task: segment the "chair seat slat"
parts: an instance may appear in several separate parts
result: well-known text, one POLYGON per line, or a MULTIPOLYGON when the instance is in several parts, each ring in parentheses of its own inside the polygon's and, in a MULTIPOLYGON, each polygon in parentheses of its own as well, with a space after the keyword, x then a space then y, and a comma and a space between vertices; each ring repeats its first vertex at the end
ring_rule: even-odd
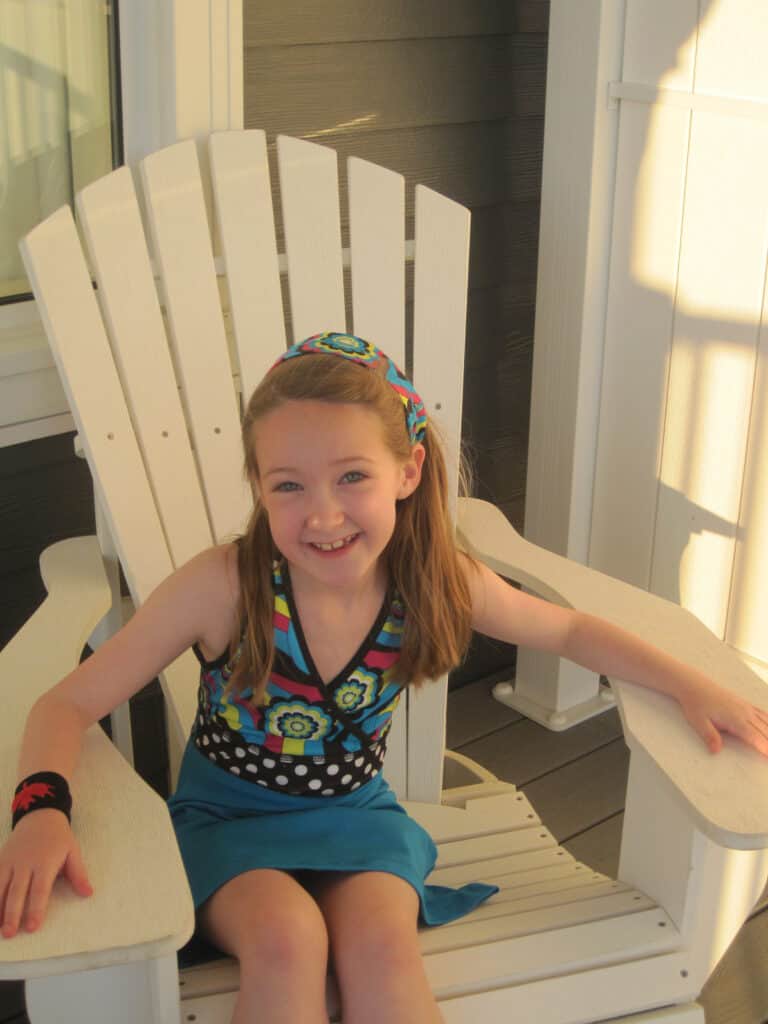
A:
POLYGON ((209 142, 212 177, 238 355, 242 393, 245 401, 286 346, 278 252, 275 237, 274 218, 265 132, 256 130, 214 133, 209 142))
POLYGON ((578 925, 583 925, 608 918, 623 917, 651 909, 656 905, 645 896, 637 900, 633 892, 601 896, 587 900, 550 906, 477 921, 470 915, 452 928, 439 929, 422 932, 420 936, 420 945, 423 955, 465 948, 470 946, 544 932, 557 932, 578 925))
POLYGON ((211 534, 197 472, 192 453, 148 255, 130 171, 124 166, 85 189, 77 197, 77 208, 97 281, 99 298, 112 341, 113 352, 165 530, 174 564, 178 567, 212 542, 211 534))
POLYGON ((253 501, 243 478, 239 414, 228 351, 195 143, 189 141, 170 146, 144 159, 141 167, 156 257, 169 316, 172 345, 200 475, 202 479, 214 540, 222 541, 243 529, 253 501))

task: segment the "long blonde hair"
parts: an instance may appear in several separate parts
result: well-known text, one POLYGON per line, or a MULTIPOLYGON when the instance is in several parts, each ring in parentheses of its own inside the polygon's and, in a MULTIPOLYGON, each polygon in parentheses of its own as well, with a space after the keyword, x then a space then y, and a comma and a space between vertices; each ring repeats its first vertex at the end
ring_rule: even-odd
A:
MULTIPOLYGON (((391 678, 404 685, 418 685, 443 674, 462 660, 471 638, 471 598, 448 509, 447 476, 441 440, 429 419, 424 440, 425 455, 419 487, 408 497, 397 502, 395 530, 383 554, 390 582, 405 606, 405 623, 400 655, 391 678)), ((405 462, 411 451, 402 401, 378 368, 365 367, 334 355, 315 354, 286 360, 267 374, 250 398, 241 424, 247 477, 257 482, 259 475, 253 440, 253 427, 263 417, 286 402, 306 400, 362 404, 374 410, 383 422, 385 443, 397 461, 405 462)), ((244 535, 237 542, 240 594, 238 615, 229 650, 236 657, 226 689, 239 694, 252 685, 254 705, 262 701, 274 660, 272 563, 281 557, 272 539, 266 511, 258 496, 244 535)))

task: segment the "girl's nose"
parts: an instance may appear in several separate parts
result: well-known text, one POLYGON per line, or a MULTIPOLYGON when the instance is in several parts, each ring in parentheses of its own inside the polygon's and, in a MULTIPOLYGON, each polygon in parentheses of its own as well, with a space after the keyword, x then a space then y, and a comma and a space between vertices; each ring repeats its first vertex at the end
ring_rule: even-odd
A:
POLYGON ((307 519, 307 524, 309 528, 317 530, 324 530, 336 528, 344 521, 344 513, 338 503, 330 496, 316 496, 312 503, 307 519))

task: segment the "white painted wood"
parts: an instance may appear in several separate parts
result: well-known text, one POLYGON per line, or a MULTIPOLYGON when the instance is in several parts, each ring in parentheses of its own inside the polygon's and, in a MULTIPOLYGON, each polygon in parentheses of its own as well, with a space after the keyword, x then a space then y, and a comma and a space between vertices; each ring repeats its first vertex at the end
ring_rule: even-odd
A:
POLYGON ((15 769, 7 759, 8 745, 20 741, 20 725, 37 699, 77 665, 84 645, 95 627, 111 607, 112 596, 97 539, 93 537, 81 537, 58 542, 44 550, 40 558, 40 571, 48 596, 20 630, 0 652, 3 679, 25 679, 25 685, 15 689, 13 707, 19 716, 18 720, 9 715, 0 718, 0 747, 3 751, 2 763, 10 777, 15 769))
POLYGON ((353 333, 380 346, 404 371, 405 365, 405 181, 402 175, 358 158, 349 158, 348 163, 348 189, 351 261, 353 333))
POLYGON ((662 0, 627 0, 625 31, 623 42, 624 56, 622 76, 625 80, 654 85, 660 82, 668 89, 688 90, 693 89, 699 7, 698 0, 680 0, 671 7, 662 0))
POLYGON ((761 5, 752 3, 743 4, 731 2, 716 4, 702 17, 698 28, 695 89, 697 93, 716 92, 726 96, 750 97, 768 100, 768 69, 761 55, 768 42, 768 23, 761 5))
POLYGON ((108 1019, 116 1024, 179 1024, 181 1007, 177 977, 176 955, 172 953, 162 957, 116 966, 33 979, 27 982, 25 989, 26 1010, 31 1024, 54 1020, 62 1024, 100 1024, 105 1018, 105 1008, 108 1007, 108 1019))
POLYGON ((667 780, 647 756, 633 751, 623 833, 619 877, 662 902, 680 931, 690 955, 689 973, 700 990, 763 892, 768 878, 768 852, 764 849, 726 849, 715 844, 690 821, 681 817, 678 801, 667 780))
POLYGON ((202 479, 214 540, 221 542, 243 529, 253 501, 243 476, 238 407, 235 396, 201 184, 195 146, 191 141, 164 149, 142 160, 141 169, 151 228, 153 249, 161 272, 163 294, 169 317, 171 342, 199 470, 202 479))
MULTIPOLYGON (((525 512, 526 536, 535 543, 586 563, 588 553, 605 311, 605 300, 611 259, 610 232, 618 113, 606 104, 608 84, 621 76, 625 5, 606 2, 576 5, 564 0, 552 0, 550 11, 537 301, 525 512)), ((524 651, 517 668, 520 693, 541 707, 536 719, 543 723, 566 712, 574 722, 591 713, 599 691, 599 678, 562 661, 524 651)))
MULTIPOLYGON (((458 486, 458 461, 461 432, 461 406, 465 343, 470 219, 469 210, 423 186, 417 186, 415 204, 414 339, 413 380, 427 411, 443 438, 447 466, 449 499, 453 514, 458 486)), ((438 802, 442 786, 442 760, 447 694, 447 677, 408 693, 408 735, 419 738, 408 743, 408 799, 438 802)))
POLYGON ((645 107, 622 107, 616 173, 611 276, 606 309, 605 348, 600 409, 600 432, 597 444, 589 565, 646 589, 650 582, 669 367, 675 306, 669 290, 677 272, 685 186, 685 159, 689 130, 689 113, 674 108, 651 112, 645 107), (652 138, 659 155, 652 161, 643 161, 643 153, 652 138), (650 198, 640 206, 637 199, 638 192, 650 198))
POLYGON ((303 140, 279 136, 277 142, 280 190, 288 266, 293 343, 324 330, 346 331, 346 320, 341 252, 341 237, 338 186, 337 157, 335 151, 303 140))
POLYGON ((665 89, 640 83, 623 81, 609 84, 609 98, 612 103, 621 100, 637 103, 652 104, 657 107, 664 106, 671 106, 691 111, 730 114, 740 117, 747 117, 765 120, 768 116, 768 105, 765 101, 740 98, 723 97, 718 95, 703 95, 699 92, 695 93, 672 89, 665 89))
POLYGON ((768 303, 764 302, 758 343, 751 417, 736 541, 733 575, 725 639, 738 649, 763 662, 768 662, 768 634, 764 626, 768 618, 768 517, 766 510, 768 499, 768 460, 764 457, 768 447, 768 303))
POLYGON ((768 136, 756 121, 694 114, 687 163, 684 220, 676 288, 676 321, 670 368, 651 583, 652 591, 682 603, 720 636, 724 636, 753 391, 757 335, 763 299, 766 254, 764 224, 768 209, 765 181, 768 174, 768 136), (725 259, 729 273, 722 273, 725 259))
POLYGON ((214 133, 209 142, 214 193, 217 209, 231 310, 237 347, 242 396, 245 403, 261 379, 286 346, 281 287, 265 132, 255 131, 214 133))
POLYGON ((32 231, 21 243, 22 252, 67 397, 87 455, 97 493, 105 496, 104 509, 133 597, 138 604, 173 568, 97 305, 69 207, 63 207, 32 231), (129 538, 141 538, 128 553, 129 538), (98 388, 91 386, 94 379, 101 381, 98 388))
POLYGON ((407 799, 408 790, 407 769, 407 750, 408 736, 407 703, 406 699, 401 698, 398 707, 395 711, 387 742, 387 752, 383 772, 387 782, 401 801, 407 799))
MULTIPOLYGON (((89 645, 94 650, 118 631, 124 623, 119 564, 119 558, 100 503, 95 502, 96 536, 102 556, 103 568, 109 584, 111 595, 111 606, 109 612, 102 619, 89 638, 89 645)), ((130 711, 130 701, 126 701, 110 713, 111 735, 114 744, 129 764, 134 765, 133 752, 133 742, 130 711)))
MULTIPOLYGON (((763 682, 749 669, 735 651, 725 645, 689 612, 656 596, 555 555, 522 539, 497 508, 473 498, 460 501, 459 532, 469 547, 496 572, 536 588, 553 602, 600 616, 632 632, 711 676, 721 685, 736 692, 757 705, 768 709, 768 697, 763 682)), ((626 740, 630 747, 647 751, 673 785, 681 801, 703 832, 724 845, 747 849, 761 849, 768 844, 768 767, 764 758, 738 741, 727 738, 722 752, 714 758, 687 722, 675 701, 656 692, 614 679, 626 740)))
POLYGON ((213 542, 179 394, 148 255, 130 171, 125 166, 83 190, 77 197, 77 208, 97 286, 99 302, 112 345, 112 351, 130 411, 174 566, 178 567, 213 542))
MULTIPOLYGON (((95 894, 85 899, 76 895, 62 878, 56 882, 44 927, 34 933, 20 933, 4 946, 0 972, 3 978, 32 978, 140 961, 157 956, 172 955, 192 935, 194 920, 191 896, 165 802, 137 777, 97 725, 86 734, 81 761, 72 779, 74 831, 83 851, 95 894), (120 793, 121 815, 114 814, 116 792, 120 793)), ((18 745, 5 747, 4 759, 18 756, 18 745)), ((12 769, 4 768, 4 789, 10 790, 12 769)), ((10 830, 10 822, 1 830, 4 843, 10 830)))

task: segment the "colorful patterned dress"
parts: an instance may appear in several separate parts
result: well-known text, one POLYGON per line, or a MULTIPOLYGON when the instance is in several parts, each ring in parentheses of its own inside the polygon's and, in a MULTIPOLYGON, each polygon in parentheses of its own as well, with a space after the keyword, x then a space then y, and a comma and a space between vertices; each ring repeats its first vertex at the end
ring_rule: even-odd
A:
POLYGON ((258 867, 291 871, 386 871, 407 880, 419 894, 421 923, 435 925, 463 916, 498 889, 478 882, 456 889, 424 884, 435 865, 436 849, 430 836, 398 803, 381 772, 392 717, 402 690, 390 677, 400 651, 404 610, 398 597, 389 592, 366 638, 345 668, 328 684, 323 683, 312 661, 296 611, 287 566, 273 566, 275 661, 263 707, 249 705, 250 689, 236 698, 223 692, 232 669, 226 653, 210 662, 196 649, 201 668, 197 715, 181 766, 177 790, 168 802, 196 908, 231 878, 258 867))

